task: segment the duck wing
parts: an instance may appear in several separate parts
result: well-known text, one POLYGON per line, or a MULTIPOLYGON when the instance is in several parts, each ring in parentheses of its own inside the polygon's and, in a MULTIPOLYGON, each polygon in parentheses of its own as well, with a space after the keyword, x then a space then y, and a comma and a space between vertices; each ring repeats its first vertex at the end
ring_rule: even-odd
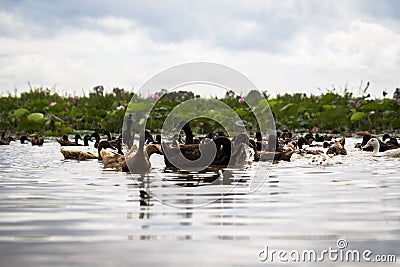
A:
POLYGON ((385 157, 400 157, 400 148, 398 149, 394 149, 385 151, 383 154, 385 157))

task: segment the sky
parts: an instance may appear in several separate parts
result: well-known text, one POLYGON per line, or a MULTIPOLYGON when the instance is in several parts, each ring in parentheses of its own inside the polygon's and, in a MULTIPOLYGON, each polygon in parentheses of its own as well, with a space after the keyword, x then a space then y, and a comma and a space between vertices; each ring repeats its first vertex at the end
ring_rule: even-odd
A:
POLYGON ((246 75, 261 90, 265 90, 272 95, 298 92, 310 94, 319 94, 335 89, 340 93, 346 89, 359 96, 367 81, 371 82, 368 91, 375 97, 381 97, 384 89, 391 97, 396 87, 400 87, 400 0, 349 0, 327 1, 322 0, 292 1, 287 0, 221 1, 177 1, 85 0, 1 0, 0 5, 0 94, 28 91, 30 87, 56 88, 59 93, 78 94, 91 91, 94 86, 103 85, 109 92, 115 87, 136 90, 154 75, 170 67, 189 62, 211 62, 226 65, 246 75))

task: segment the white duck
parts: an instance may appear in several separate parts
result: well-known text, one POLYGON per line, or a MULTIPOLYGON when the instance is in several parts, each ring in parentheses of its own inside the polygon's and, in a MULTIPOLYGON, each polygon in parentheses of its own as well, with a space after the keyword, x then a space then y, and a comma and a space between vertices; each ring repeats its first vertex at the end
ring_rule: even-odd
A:
POLYGON ((373 147, 373 151, 372 156, 377 157, 382 157, 380 156, 389 157, 400 157, 400 148, 398 149, 396 149, 388 150, 384 152, 379 152, 380 146, 379 141, 375 138, 371 138, 367 143, 366 145, 361 148, 368 148, 366 147, 372 146, 373 147))

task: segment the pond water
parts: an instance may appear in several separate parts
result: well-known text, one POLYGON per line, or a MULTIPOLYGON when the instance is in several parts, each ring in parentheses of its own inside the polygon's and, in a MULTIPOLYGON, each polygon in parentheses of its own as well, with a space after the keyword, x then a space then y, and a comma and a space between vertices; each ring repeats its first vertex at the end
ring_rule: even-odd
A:
MULTIPOLYGON (((64 160, 57 143, 49 140, 41 147, 17 144, 0 147, 0 266, 245 266, 282 265, 281 260, 268 258, 264 263, 259 258, 266 249, 292 251, 338 249, 337 241, 345 238, 348 250, 372 250, 372 258, 379 254, 400 256, 400 159, 372 158, 370 152, 361 152, 353 148, 358 139, 348 138, 345 143, 349 155, 335 157, 336 164, 332 166, 315 166, 307 164, 307 159, 295 158, 290 162, 282 162, 273 165, 266 180, 255 193, 248 194, 249 174, 253 172, 254 166, 230 170, 229 177, 219 177, 220 184, 192 188, 191 193, 177 194, 174 186, 168 186, 167 180, 177 184, 207 185, 208 178, 215 177, 216 173, 191 174, 190 179, 186 179, 183 173, 164 172, 163 158, 159 155, 152 155, 152 172, 141 176, 103 169, 102 164, 96 160, 78 162, 71 160, 64 160), (157 193, 167 205, 153 197, 149 198, 141 187, 157 189, 157 193), (228 185, 236 185, 226 196, 221 198, 221 190, 228 185), (216 200, 196 208, 190 204, 216 200)), ((326 259, 322 264, 326 266, 343 265, 343 261, 326 259)), ((365 264, 361 262, 345 262, 347 266, 365 264)), ((308 261, 296 265, 309 266, 308 261)), ((258 167, 269 169, 267 164, 258 167)))

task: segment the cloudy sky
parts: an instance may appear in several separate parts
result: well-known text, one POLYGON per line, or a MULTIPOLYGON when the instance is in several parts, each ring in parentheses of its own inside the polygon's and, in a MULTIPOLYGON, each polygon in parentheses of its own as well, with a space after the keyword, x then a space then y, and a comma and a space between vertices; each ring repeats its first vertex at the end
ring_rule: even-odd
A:
POLYGON ((272 94, 290 92, 318 93, 334 87, 340 92, 346 87, 358 95, 361 82, 371 81, 370 92, 379 97, 385 89, 391 96, 396 87, 400 87, 400 1, 395 0, 291 1, 284 0, 238 1, 189 1, 73 0, 69 1, 59 0, 1 0, 0 5, 0 93, 13 92, 15 87, 20 92, 28 89, 28 82, 35 87, 41 86, 51 88, 56 87, 59 92, 81 93, 101 84, 110 91, 113 87, 137 88, 153 75, 169 67, 183 63, 197 61, 215 62, 229 66, 245 74, 262 90, 267 90, 272 94))

